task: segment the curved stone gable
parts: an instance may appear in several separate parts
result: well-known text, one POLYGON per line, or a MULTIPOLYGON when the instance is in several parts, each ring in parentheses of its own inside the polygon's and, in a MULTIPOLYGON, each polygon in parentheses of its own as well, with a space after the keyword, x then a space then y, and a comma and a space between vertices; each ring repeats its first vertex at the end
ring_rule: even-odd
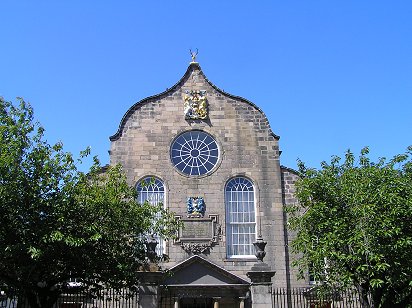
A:
MULTIPOLYGON (((255 104, 244 98, 230 94, 220 89, 216 86, 205 76, 198 63, 191 63, 183 76, 175 85, 163 92, 143 99, 132 106, 125 114, 120 122, 117 132, 113 135, 109 137, 110 141, 116 141, 123 133, 127 126, 127 123, 136 111, 143 109, 147 105, 155 105, 164 100, 170 101, 172 97, 177 101, 182 102, 183 97, 182 89, 187 89, 200 88, 203 86, 198 81, 201 80, 208 86, 217 100, 230 100, 238 104, 238 108, 239 110, 244 103, 244 109, 252 108, 261 114, 261 119, 258 119, 267 125, 269 135, 278 140, 280 137, 272 132, 268 119, 262 110, 255 104), (194 75, 197 75, 197 81, 193 81, 194 75)), ((183 107, 181 107, 180 114, 183 114, 183 107)), ((153 110, 148 107, 149 113, 153 110)))

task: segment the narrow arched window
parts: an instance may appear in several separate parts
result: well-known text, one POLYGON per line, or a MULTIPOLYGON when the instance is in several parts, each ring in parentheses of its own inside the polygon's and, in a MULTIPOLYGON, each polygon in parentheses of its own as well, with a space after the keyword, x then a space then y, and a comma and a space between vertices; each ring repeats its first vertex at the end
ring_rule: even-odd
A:
MULTIPOLYGON (((153 205, 164 204, 165 196, 165 190, 163 182, 159 179, 155 177, 148 176, 139 181, 136 187, 138 194, 138 202, 142 204, 146 202, 146 201, 153 205)), ((156 249, 157 254, 161 256, 164 252, 164 240, 159 237, 156 233, 154 236, 158 242, 156 249)))
POLYGON ((226 224, 226 231, 227 253, 227 257, 255 257, 253 243, 256 239, 255 199, 254 188, 252 182, 246 178, 242 177, 235 177, 228 182, 225 189, 226 224))

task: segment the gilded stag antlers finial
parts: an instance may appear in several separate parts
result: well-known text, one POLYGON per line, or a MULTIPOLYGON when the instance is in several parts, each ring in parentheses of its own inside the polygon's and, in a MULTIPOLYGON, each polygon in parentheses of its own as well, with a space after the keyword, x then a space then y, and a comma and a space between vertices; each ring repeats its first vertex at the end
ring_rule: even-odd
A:
POLYGON ((189 49, 192 60, 192 63, 196 63, 196 58, 198 54, 198 50, 196 47, 196 52, 194 52, 190 49, 189 49))

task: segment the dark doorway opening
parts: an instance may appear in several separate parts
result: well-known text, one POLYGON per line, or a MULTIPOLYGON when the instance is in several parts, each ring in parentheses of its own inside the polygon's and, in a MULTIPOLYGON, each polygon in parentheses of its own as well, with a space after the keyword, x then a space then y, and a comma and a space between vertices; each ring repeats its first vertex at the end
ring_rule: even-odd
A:
POLYGON ((180 307, 183 308, 213 308, 213 302, 211 298, 182 298, 180 302, 180 307))

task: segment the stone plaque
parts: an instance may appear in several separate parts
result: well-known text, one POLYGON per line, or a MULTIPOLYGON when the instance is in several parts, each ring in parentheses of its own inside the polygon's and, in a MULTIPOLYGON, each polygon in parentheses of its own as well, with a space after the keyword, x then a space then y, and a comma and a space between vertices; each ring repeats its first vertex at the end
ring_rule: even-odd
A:
POLYGON ((213 223, 211 220, 199 219, 193 219, 189 220, 183 220, 184 225, 181 232, 180 239, 183 240, 187 239, 192 240, 211 240, 213 237, 213 223))
POLYGON ((221 232, 221 228, 218 222, 218 215, 209 215, 209 218, 188 218, 186 219, 179 216, 178 219, 183 222, 183 226, 179 229, 178 236, 176 243, 179 243, 183 249, 189 252, 195 253, 203 253, 209 250, 214 244, 218 242, 221 232))

